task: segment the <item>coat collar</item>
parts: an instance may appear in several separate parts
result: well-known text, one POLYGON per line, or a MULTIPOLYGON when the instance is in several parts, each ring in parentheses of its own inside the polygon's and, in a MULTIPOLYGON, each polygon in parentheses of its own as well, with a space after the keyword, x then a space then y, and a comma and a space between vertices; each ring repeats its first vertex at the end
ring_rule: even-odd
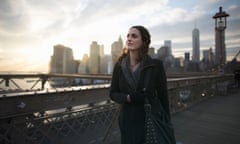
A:
MULTIPOLYGON (((130 68, 130 58, 128 54, 126 57, 122 59, 121 64, 122 70, 125 77, 128 83, 131 88, 132 89, 136 90, 138 86, 138 82, 134 77, 131 72, 129 66, 130 68)), ((139 67, 140 73, 140 79, 141 79, 143 71, 150 67, 154 66, 154 64, 153 60, 149 55, 145 55, 142 59, 139 67)))

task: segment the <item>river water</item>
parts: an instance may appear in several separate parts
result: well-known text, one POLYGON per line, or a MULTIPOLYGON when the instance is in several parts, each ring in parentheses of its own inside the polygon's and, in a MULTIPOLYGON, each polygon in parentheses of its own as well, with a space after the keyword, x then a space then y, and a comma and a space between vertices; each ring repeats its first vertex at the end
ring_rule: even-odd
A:
MULTIPOLYGON (((18 91, 23 91, 36 90, 40 90, 41 88, 41 80, 40 82, 38 78, 26 78, 22 79, 13 79, 9 80, 9 86, 7 86, 5 80, 0 80, 1 84, 0 82, 0 91, 7 91, 11 92, 18 91)), ((44 88, 48 89, 52 88, 49 82, 46 82, 44 86, 44 88)))

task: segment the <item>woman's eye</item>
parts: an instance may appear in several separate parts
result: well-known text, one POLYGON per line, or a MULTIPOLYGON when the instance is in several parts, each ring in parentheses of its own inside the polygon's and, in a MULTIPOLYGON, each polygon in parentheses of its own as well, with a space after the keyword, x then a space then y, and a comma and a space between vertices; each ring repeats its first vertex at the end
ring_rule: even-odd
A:
POLYGON ((132 34, 132 37, 135 38, 138 36, 136 34, 132 34))
POLYGON ((139 37, 135 34, 127 34, 127 38, 132 37, 132 38, 136 38, 139 37))

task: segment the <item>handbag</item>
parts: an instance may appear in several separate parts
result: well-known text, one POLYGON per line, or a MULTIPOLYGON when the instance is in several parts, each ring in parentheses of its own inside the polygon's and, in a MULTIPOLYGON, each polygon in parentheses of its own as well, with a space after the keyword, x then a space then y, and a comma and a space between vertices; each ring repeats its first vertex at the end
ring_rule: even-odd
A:
POLYGON ((161 116, 154 115, 152 112, 152 107, 147 97, 146 96, 144 107, 146 115, 145 116, 145 143, 143 144, 176 144, 175 136, 174 134, 174 130, 170 120, 164 116, 164 112, 163 111, 157 114, 161 114, 161 116))
POLYGON ((145 144, 159 144, 160 142, 160 140, 158 136, 157 135, 156 127, 154 125, 154 121, 153 121, 154 119, 152 115, 151 114, 151 106, 150 104, 145 102, 144 106, 145 110, 145 144))
MULTIPOLYGON (((161 102, 156 96, 154 93, 148 93, 151 95, 146 95, 144 100, 145 118, 145 127, 144 144, 176 144, 175 134, 174 133, 174 129, 170 119, 170 116, 167 115, 163 107, 161 102), (151 96, 155 99, 151 99, 151 101, 150 102, 149 96, 151 96)), ((152 70, 150 70, 146 72, 144 85, 145 87, 142 91, 146 93, 149 85, 150 80, 155 78, 151 77, 155 74, 152 74, 152 70)))

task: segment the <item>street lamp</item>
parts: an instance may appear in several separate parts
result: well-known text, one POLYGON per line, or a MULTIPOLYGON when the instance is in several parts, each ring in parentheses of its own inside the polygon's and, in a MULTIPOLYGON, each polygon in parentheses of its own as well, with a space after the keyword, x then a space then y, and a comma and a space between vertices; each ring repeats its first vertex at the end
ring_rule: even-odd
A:
POLYGON ((222 12, 222 7, 219 7, 219 12, 216 13, 213 17, 214 20, 215 18, 215 46, 216 58, 215 60, 216 64, 222 68, 226 61, 226 56, 225 39, 225 30, 227 27, 227 17, 230 15, 223 11, 222 12))

